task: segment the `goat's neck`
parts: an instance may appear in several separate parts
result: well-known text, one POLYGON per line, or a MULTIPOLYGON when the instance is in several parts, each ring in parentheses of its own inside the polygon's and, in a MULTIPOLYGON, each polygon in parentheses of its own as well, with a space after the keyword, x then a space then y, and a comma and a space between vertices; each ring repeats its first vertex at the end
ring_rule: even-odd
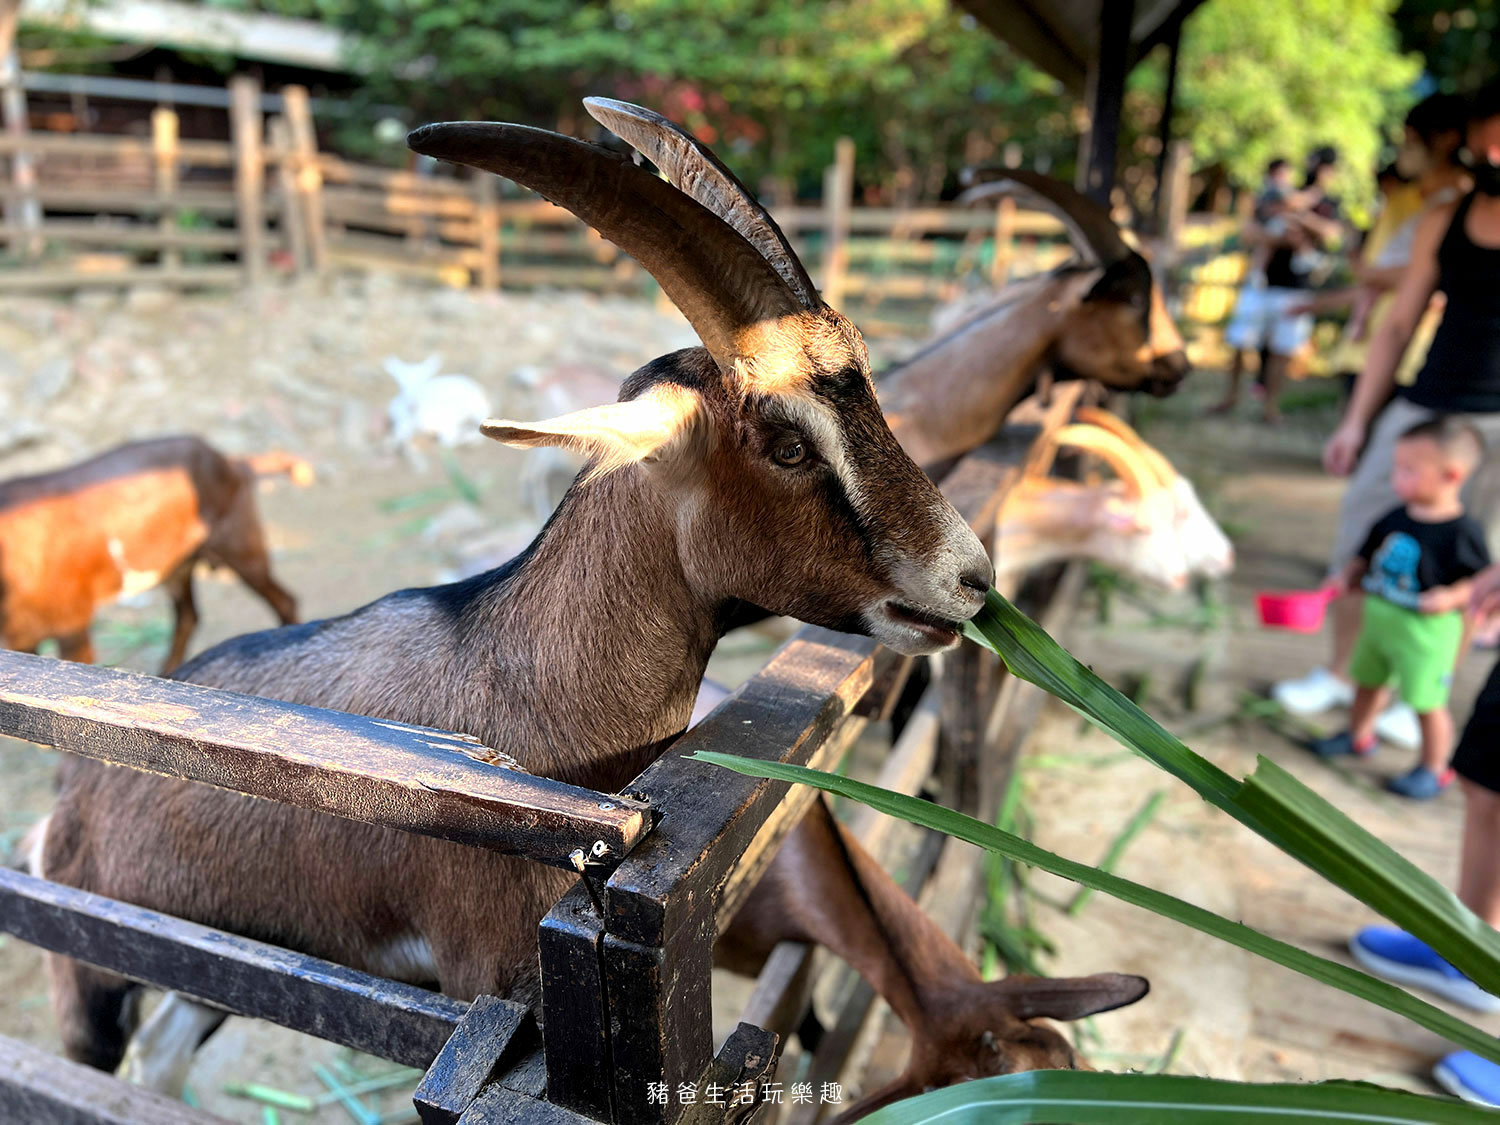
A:
POLYGON ((642 469, 632 467, 572 488, 518 570, 494 590, 470 635, 479 644, 491 644, 492 672, 504 686, 507 708, 521 707, 533 735, 524 765, 531 771, 613 792, 630 780, 686 727, 706 663, 720 635, 721 607, 691 587, 680 560, 674 515, 642 469))

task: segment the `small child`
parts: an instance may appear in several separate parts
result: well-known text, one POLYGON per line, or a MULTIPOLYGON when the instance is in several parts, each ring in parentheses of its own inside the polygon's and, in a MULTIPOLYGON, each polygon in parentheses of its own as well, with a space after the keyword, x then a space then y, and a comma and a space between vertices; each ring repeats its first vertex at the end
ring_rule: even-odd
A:
POLYGON ((1416 800, 1434 797, 1452 783, 1453 722, 1446 706, 1452 675, 1463 642, 1471 577, 1490 563, 1482 526, 1464 513, 1460 490, 1483 458, 1483 441, 1472 425, 1455 418, 1438 417, 1414 426, 1402 435, 1395 448, 1391 487, 1404 504, 1376 522, 1361 550, 1335 584, 1341 593, 1363 589, 1363 619, 1349 671, 1358 688, 1351 711, 1350 730, 1313 742, 1313 751, 1324 757, 1372 752, 1375 744, 1374 721, 1387 702, 1386 684, 1395 679, 1402 699, 1418 713, 1422 733, 1421 761, 1410 772, 1387 781, 1390 790, 1416 800))

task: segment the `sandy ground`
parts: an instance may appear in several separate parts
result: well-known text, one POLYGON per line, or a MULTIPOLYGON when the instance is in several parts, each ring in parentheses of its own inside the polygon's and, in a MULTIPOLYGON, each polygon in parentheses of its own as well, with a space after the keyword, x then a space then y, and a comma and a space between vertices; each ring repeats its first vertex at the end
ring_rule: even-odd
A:
MULTIPOLYGON (((415 289, 382 279, 346 279, 320 286, 182 301, 142 292, 123 299, 13 300, 0 307, 0 477, 50 468, 129 439, 169 431, 197 431, 230 453, 285 447, 311 460, 319 476, 313 487, 267 486, 260 499, 278 574, 310 618, 340 613, 400 586, 431 583, 524 541, 534 526, 515 487, 522 455, 484 443, 415 462, 386 446, 382 412, 395 387, 379 368, 384 356, 445 355, 444 371, 473 375, 491 396, 492 412, 524 417, 537 405, 513 376, 522 366, 585 361, 618 374, 692 339, 681 318, 646 305, 570 294, 493 296, 415 289)), ((1074 650, 1116 683, 1149 671, 1148 707, 1177 729, 1203 728, 1191 743, 1231 772, 1246 773, 1263 752, 1302 775, 1442 878, 1451 880, 1459 807, 1455 794, 1416 810, 1380 794, 1367 776, 1398 768, 1402 756, 1390 750, 1355 773, 1329 771, 1257 724, 1213 723, 1279 671, 1314 662, 1319 640, 1265 634, 1251 622, 1250 590, 1315 583, 1339 490, 1315 471, 1314 455, 1327 413, 1293 414, 1286 429, 1269 434, 1245 418, 1202 424, 1195 413, 1216 387, 1201 382, 1176 399, 1141 409, 1146 432, 1188 470, 1238 541, 1241 571, 1223 596, 1228 608, 1197 629, 1173 621, 1197 612, 1194 602, 1143 591, 1137 600, 1117 595, 1105 624, 1092 594, 1082 604, 1074 650), (1186 711, 1178 686, 1199 657, 1209 666, 1197 711, 1186 711)), ((1035 923, 1058 947, 1050 972, 1134 971, 1152 978, 1153 994, 1138 1007, 1092 1020, 1082 1041, 1100 1066, 1150 1066, 1178 1038, 1172 1070, 1230 1077, 1398 1077, 1414 1083, 1438 1047, 1430 1036, 1190 932, 1098 896, 1077 919, 1054 908, 1072 889, 1035 878, 1035 923)), ((1039 843, 1093 861, 1152 791, 1168 793, 1159 814, 1121 861, 1123 873, 1333 955, 1363 913, 1143 763, 1130 758, 1058 707, 1039 724, 1021 775, 1039 843)), ((199 1102, 234 1121, 262 1122, 260 1106, 224 1093, 229 1083, 255 1082, 315 1096, 324 1091, 313 1064, 368 1075, 390 1067, 263 1024, 234 1019, 201 1051, 188 1084, 199 1102)), ((0 1033, 56 1047, 37 951, 0 936, 0 1033)), ((154 671, 164 653, 169 609, 159 592, 102 612, 96 635, 101 662, 154 671)), ((53 754, 0 739, 0 845, 9 845, 50 806, 53 754)), ((193 650, 273 622, 268 609, 233 579, 208 575, 198 586, 202 621, 193 650)), ((744 634, 727 640, 710 673, 734 685, 766 659, 774 641, 744 634)), ((344 1122, 340 1107, 282 1120, 344 1122)), ((399 1111, 410 1087, 398 1087, 373 1106, 399 1111)), ((733 1011, 725 981, 719 1008, 733 1011)))

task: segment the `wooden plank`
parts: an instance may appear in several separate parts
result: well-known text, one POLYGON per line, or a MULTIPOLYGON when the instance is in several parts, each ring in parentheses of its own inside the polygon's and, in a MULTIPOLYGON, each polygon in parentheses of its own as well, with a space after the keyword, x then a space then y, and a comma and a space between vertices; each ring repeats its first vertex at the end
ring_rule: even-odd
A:
POLYGON ((848 264, 846 245, 849 234, 850 213, 852 206, 855 146, 851 137, 839 137, 835 146, 835 158, 824 177, 824 197, 825 221, 823 251, 823 275, 821 281, 821 296, 827 304, 836 307, 842 305, 845 275, 848 264))
POLYGON ((525 1006, 485 994, 475 999, 427 1071, 412 1098, 423 1125, 454 1125, 483 1090, 508 1063, 512 1063, 538 1042, 535 1016, 525 1006))
MULTIPOLYGON (((152 113, 153 156, 155 187, 163 202, 159 225, 160 233, 169 237, 176 227, 178 214, 173 200, 179 188, 179 124, 176 112, 164 106, 157 106, 152 113)), ((160 264, 167 269, 177 268, 181 263, 180 255, 170 242, 165 242, 160 264)))
MULTIPOLYGON (((814 789, 794 785, 770 812, 748 844, 743 847, 735 864, 720 886, 716 899, 717 932, 722 934, 771 863, 783 840, 800 821, 811 803, 820 797, 814 789)), ((833 770, 867 727, 870 719, 855 714, 843 720, 836 731, 817 748, 804 764, 813 769, 833 770)))
POLYGON ((612 1119, 612 1088, 607 996, 602 961, 603 924, 584 886, 577 884, 551 909, 540 924, 538 948, 541 971, 542 1020, 548 1097, 552 1102, 603 1120, 612 1119))
MULTIPOLYGON (((302 272, 309 267, 309 254, 304 212, 298 203, 295 166, 290 160, 278 163, 276 174, 277 191, 281 201, 281 227, 285 242, 285 249, 291 258, 295 272, 302 272)), ((284 117, 277 115, 268 121, 268 134, 272 145, 290 146, 290 132, 284 117)))
MULTIPOLYGON (((23 138, 0 134, 0 155, 9 155, 19 151, 42 155, 151 159, 154 154, 152 141, 136 137, 74 133, 31 132, 23 138)), ((211 167, 230 167, 233 162, 233 146, 227 142, 198 140, 179 141, 178 154, 184 164, 211 167)))
POLYGON ((22 940, 136 980, 175 990, 227 1011, 262 1019, 404 1064, 425 1068, 436 1057, 466 1011, 468 1005, 438 993, 373 976, 301 954, 0 868, 0 929, 22 940))
POLYGON ((889 720, 916 665, 916 658, 911 656, 901 656, 887 666, 880 677, 856 706, 855 713, 878 722, 889 720))
POLYGON ((229 81, 231 134, 235 150, 234 178, 235 214, 241 239, 241 267, 246 283, 257 284, 264 277, 265 264, 263 194, 264 187, 263 118, 261 107, 261 86, 258 79, 245 75, 235 75, 229 81))
POLYGON ((626 787, 628 793, 648 802, 661 816, 650 838, 613 873, 606 886, 606 914, 610 933, 644 944, 659 944, 672 927, 667 916, 675 903, 714 896, 771 810, 786 795, 787 784, 752 778, 685 759, 687 754, 704 749, 802 765, 827 741, 895 655, 869 639, 806 625, 768 661, 766 666, 626 787))
MULTIPOLYGON (((827 957, 804 943, 782 942, 775 947, 757 979, 756 986, 738 1017, 743 1022, 766 1028, 785 1036, 797 1027, 810 999, 812 986, 827 957)), ((930 775, 936 754, 939 728, 939 691, 930 685, 886 758, 874 783, 879 787, 910 795, 916 794, 930 775)), ((862 805, 855 811, 848 828, 870 854, 885 864, 888 847, 898 822, 862 805)))
MULTIPOLYGON (((762 1084, 770 1081, 776 1072, 778 1036, 762 1028, 740 1021, 697 1083, 698 1100, 680 1118, 681 1125, 713 1125, 748 1122, 762 1106, 762 1084), (715 1088, 722 1091, 722 1105, 707 1100, 707 1092, 715 1088)), ((675 1097, 675 1086, 668 1095, 675 1097)))
POLYGON ((516 1092, 500 1083, 486 1089, 460 1119, 460 1125, 599 1125, 596 1120, 547 1101, 516 1092))
POLYGON ((467 198, 471 189, 467 181, 436 177, 348 161, 326 152, 319 152, 318 165, 325 180, 329 182, 410 192, 421 192, 467 198))
POLYGON ((344 233, 327 239, 328 248, 341 254, 378 258, 383 255, 402 260, 408 263, 417 262, 429 265, 442 266, 451 265, 477 269, 481 264, 481 252, 474 247, 414 246, 406 240, 359 233, 344 233))
POLYGON ((229 1125, 226 1120, 156 1092, 125 1083, 97 1069, 54 1056, 34 1046, 6 1037, 0 1037, 0 1121, 27 1125, 229 1125))
MULTIPOLYGON (((113 214, 158 214, 171 207, 188 209, 219 217, 235 215, 237 207, 235 195, 227 191, 207 189, 197 190, 179 190, 171 201, 164 200, 153 191, 74 188, 43 184, 32 193, 43 207, 54 210, 91 211, 113 214)), ((14 198, 14 192, 5 192, 6 199, 14 198)))
MULTIPOLYGON (((986 211, 941 206, 908 209, 871 207, 852 208, 850 215, 850 232, 891 232, 966 234, 974 231, 989 232, 994 218, 986 211)), ((1020 210, 1016 217, 1015 233, 1019 236, 1066 238, 1066 230, 1060 220, 1044 211, 1020 210)), ((822 208, 795 207, 776 209, 772 215, 786 233, 821 229, 826 217, 822 208)))
POLYGON ((53 268, 0 271, 0 292, 23 292, 68 290, 101 286, 120 286, 151 284, 181 288, 198 287, 233 286, 240 280, 240 272, 237 266, 203 265, 167 270, 157 266, 107 271, 87 271, 53 268))
MULTIPOLYGON (((133 247, 156 249, 168 247, 228 251, 240 245, 238 235, 229 230, 167 230, 140 225, 127 225, 119 223, 101 223, 89 220, 46 220, 35 232, 45 241, 112 247, 133 247)), ((22 227, 0 227, 0 239, 21 235, 22 227)))
POLYGON ((322 271, 327 265, 323 203, 323 184, 315 131, 307 89, 300 85, 291 84, 283 87, 284 115, 288 126, 297 205, 300 211, 307 244, 310 266, 315 271, 322 271))
POLYGON ((479 260, 477 281, 481 289, 496 290, 500 287, 501 273, 500 216, 495 176, 483 175, 474 180, 478 218, 477 245, 479 260))
POLYGON ((365 211, 397 216, 421 218, 427 216, 463 219, 473 221, 475 217, 475 202, 471 196, 454 196, 416 191, 390 191, 376 194, 357 189, 336 187, 324 189, 324 205, 330 217, 343 217, 365 211))
POLYGON ((280 702, 137 674, 12 652, 0 652, 0 732, 109 762, 212 785, 315 810, 529 858, 573 871, 570 853, 582 848, 595 868, 605 871, 650 831, 649 811, 641 803, 530 775, 509 764, 507 757, 467 736, 280 702))

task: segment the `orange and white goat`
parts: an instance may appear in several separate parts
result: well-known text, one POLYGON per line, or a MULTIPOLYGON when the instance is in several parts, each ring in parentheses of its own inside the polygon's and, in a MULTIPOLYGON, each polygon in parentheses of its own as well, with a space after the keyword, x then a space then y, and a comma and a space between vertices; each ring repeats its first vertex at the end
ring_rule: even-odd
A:
POLYGON ((255 478, 261 475, 287 474, 300 484, 311 480, 311 468, 304 461, 279 451, 246 458, 227 458, 197 437, 183 436, 137 441, 57 471, 0 482, 0 643, 13 650, 34 651, 44 640, 57 639, 63 658, 92 662, 90 626, 98 606, 163 585, 172 597, 176 622, 164 674, 180 665, 198 619, 192 588, 193 569, 198 560, 229 568, 268 603, 283 624, 297 621, 296 600, 274 580, 255 502, 255 478))

